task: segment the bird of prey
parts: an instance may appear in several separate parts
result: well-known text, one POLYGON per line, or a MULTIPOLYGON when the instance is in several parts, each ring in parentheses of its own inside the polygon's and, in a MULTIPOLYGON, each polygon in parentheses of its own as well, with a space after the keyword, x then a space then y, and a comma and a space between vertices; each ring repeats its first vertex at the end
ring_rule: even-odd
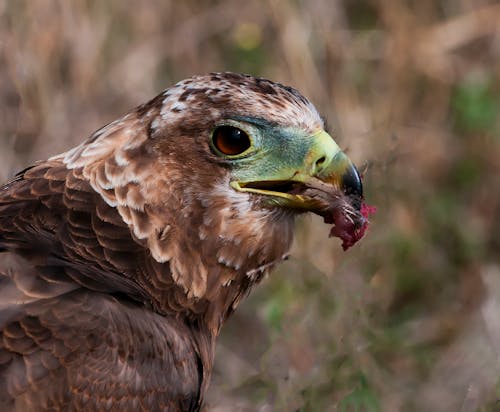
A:
POLYGON ((77 147, 26 168, 0 188, 0 411, 200 411, 213 366, 215 341, 225 320, 263 276, 287 255, 292 240, 294 219, 299 213, 312 212, 321 215, 332 226, 331 235, 341 238, 345 249, 361 238, 366 228, 368 207, 364 205, 361 179, 355 167, 324 128, 324 122, 313 105, 295 89, 267 80, 234 73, 214 73, 186 79, 96 132, 77 147))

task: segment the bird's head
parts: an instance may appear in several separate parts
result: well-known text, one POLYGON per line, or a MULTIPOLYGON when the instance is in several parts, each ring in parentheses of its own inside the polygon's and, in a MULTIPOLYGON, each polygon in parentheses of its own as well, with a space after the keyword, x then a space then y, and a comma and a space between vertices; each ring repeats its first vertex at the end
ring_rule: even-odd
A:
POLYGON ((117 209, 136 239, 149 248, 151 255, 157 262, 168 263, 172 277, 188 294, 197 298, 220 299, 231 283, 238 283, 238 295, 226 293, 234 305, 248 285, 248 279, 257 279, 286 255, 291 244, 294 218, 298 213, 311 212, 321 215, 332 226, 331 235, 342 239, 344 249, 351 246, 362 237, 367 226, 367 209, 364 205, 362 183, 357 169, 324 128, 324 123, 314 106, 296 90, 267 80, 231 73, 215 73, 182 81, 128 115, 98 131, 86 142, 64 155, 64 161, 68 168, 78 169, 110 206, 117 209))
MULTIPOLYGON (((343 248, 347 249, 362 237, 367 226, 367 208, 363 202, 363 191, 361 179, 357 169, 324 128, 324 122, 313 105, 296 90, 270 81, 232 73, 224 73, 197 77, 183 81, 165 93, 160 114, 156 121, 160 130, 172 127, 177 135, 193 136, 209 161, 203 163, 211 168, 213 174, 216 169, 223 170, 224 179, 217 181, 219 191, 224 184, 229 199, 238 198, 236 193, 243 194, 239 198, 281 215, 311 212, 321 215, 327 223, 333 224, 331 235, 341 238, 343 248)), ((206 182, 204 188, 213 190, 213 182, 206 182)), ((172 150, 169 143, 166 151, 172 150)))

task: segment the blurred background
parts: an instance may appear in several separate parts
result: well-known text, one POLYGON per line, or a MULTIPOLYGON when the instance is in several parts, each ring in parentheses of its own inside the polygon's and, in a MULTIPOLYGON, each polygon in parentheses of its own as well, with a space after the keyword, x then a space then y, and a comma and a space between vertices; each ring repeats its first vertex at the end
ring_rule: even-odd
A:
POLYGON ((0 177, 2 181, 34 161, 67 150, 104 125, 178 81, 193 74, 215 71, 237 71, 262 76, 293 86, 311 99, 327 119, 335 138, 363 171, 367 201, 378 209, 366 239, 344 254, 337 239, 328 239, 329 228, 317 217, 300 219, 292 257, 261 284, 227 324, 219 342, 213 380, 207 400, 207 411, 500 411, 500 383, 500 7, 498 2, 483 0, 358 1, 342 0, 175 1, 89 0, 0 0, 0 177))

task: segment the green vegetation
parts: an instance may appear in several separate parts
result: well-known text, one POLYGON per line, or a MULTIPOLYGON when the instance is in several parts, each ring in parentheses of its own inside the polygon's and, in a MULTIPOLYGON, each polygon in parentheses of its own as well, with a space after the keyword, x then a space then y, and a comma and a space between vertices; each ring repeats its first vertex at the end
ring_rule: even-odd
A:
POLYGON ((298 88, 318 106, 336 139, 363 170, 367 202, 378 207, 366 239, 344 254, 337 239, 328 239, 328 229, 318 217, 299 218, 297 238, 290 261, 277 268, 237 311, 222 333, 208 402, 210 411, 339 411, 343 412, 408 411, 436 411, 493 412, 498 410, 500 367, 496 354, 500 353, 500 138, 500 60, 498 50, 500 7, 493 1, 482 1, 480 8, 461 1, 416 2, 398 1, 288 1, 261 0, 253 2, 148 0, 140 5, 123 0, 26 1, 0 1, 0 121, 1 127, 0 176, 3 180, 32 162, 73 146, 99 127, 160 92, 165 87, 192 74, 213 71, 241 71, 264 76, 298 88))

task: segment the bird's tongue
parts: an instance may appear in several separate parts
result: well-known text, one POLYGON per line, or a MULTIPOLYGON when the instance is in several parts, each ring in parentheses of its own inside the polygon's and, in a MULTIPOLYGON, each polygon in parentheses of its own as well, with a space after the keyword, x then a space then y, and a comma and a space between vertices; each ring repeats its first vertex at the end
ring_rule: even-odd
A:
POLYGON ((330 214, 325 216, 324 219, 325 223, 332 223, 335 225, 330 229, 329 237, 339 237, 342 241, 342 246, 343 250, 346 250, 352 246, 364 236, 369 224, 369 216, 375 213, 376 208, 363 203, 361 207, 360 214, 354 218, 343 208, 335 208, 330 214))

